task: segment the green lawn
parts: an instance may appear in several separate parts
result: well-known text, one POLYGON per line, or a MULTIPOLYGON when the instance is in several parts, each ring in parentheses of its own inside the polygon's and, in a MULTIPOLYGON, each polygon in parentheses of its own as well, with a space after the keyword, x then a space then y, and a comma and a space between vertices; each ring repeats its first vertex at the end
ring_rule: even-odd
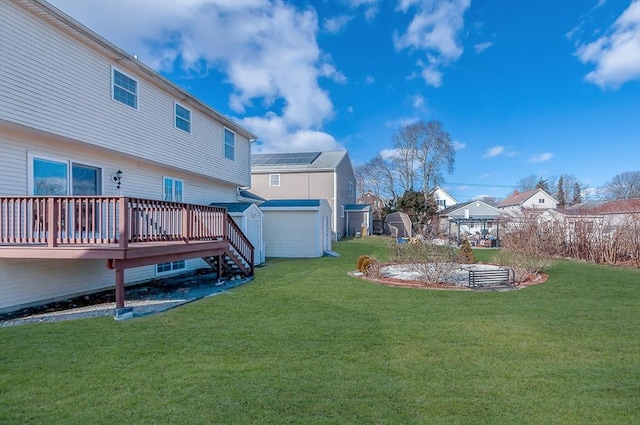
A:
MULTIPOLYGON (((391 288, 348 277, 359 255, 369 254, 385 260, 385 245, 380 238, 366 238, 340 242, 333 247, 342 257, 305 260, 272 260, 258 271, 254 281, 224 294, 153 316, 121 322, 106 318, 23 326, 0 329, 0 424, 258 424, 471 424, 627 424, 640 423, 640 272, 566 261, 558 262, 550 271, 547 283, 513 292, 466 292, 391 288)), ((477 255, 484 261, 491 251, 485 250, 477 255)))

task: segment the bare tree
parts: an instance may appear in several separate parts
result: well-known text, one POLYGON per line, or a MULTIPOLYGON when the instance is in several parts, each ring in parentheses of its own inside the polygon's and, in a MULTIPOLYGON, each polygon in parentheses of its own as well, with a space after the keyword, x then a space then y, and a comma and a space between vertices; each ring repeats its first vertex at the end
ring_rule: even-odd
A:
POLYGON ((385 195, 384 196, 391 199, 394 203, 397 202, 398 197, 396 172, 391 161, 384 158, 379 153, 367 164, 371 168, 370 172, 375 178, 378 190, 377 196, 385 195))
POLYGON ((529 176, 522 178, 516 182, 514 189, 520 192, 524 192, 535 189, 537 185, 542 179, 534 173, 529 176))
POLYGON ((455 150, 450 136, 440 121, 432 121, 426 122, 422 120, 408 124, 399 129, 392 138, 397 157, 398 172, 402 185, 403 192, 418 189, 418 184, 422 183, 422 191, 426 194, 433 186, 444 180, 444 174, 453 172, 455 160, 455 150))
POLYGON ((640 198, 640 171, 631 171, 629 172, 624 172, 614 176, 605 186, 603 195, 605 199, 623 199, 640 198))
POLYGON ((444 128, 440 121, 430 121, 427 123, 420 121, 413 127, 416 133, 417 145, 416 157, 420 165, 422 174, 423 190, 426 195, 432 187, 442 182, 444 179, 443 172, 450 174, 454 171, 455 157, 455 149, 449 134, 444 128))
POLYGON ((414 189, 416 175, 415 166, 417 145, 418 141, 416 138, 417 134, 414 128, 416 124, 407 124, 392 134, 393 147, 395 151, 395 155, 393 159, 398 174, 398 178, 401 188, 402 193, 409 191, 414 189))

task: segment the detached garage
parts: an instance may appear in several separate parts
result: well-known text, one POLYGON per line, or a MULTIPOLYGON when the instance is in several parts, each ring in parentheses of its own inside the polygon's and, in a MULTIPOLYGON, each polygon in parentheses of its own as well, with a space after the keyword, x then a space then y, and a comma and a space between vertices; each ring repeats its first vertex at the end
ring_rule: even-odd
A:
POLYGON ((325 251, 331 250, 331 209, 328 202, 324 199, 308 199, 304 200, 271 200, 258 205, 264 214, 263 223, 263 235, 267 257, 319 257, 324 255, 325 251))

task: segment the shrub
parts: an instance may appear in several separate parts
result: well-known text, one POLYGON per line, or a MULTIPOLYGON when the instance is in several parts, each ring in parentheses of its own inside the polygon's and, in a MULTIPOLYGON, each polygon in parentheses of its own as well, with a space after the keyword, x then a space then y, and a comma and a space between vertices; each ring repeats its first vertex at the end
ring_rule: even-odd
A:
POLYGON ((358 257, 356 267, 357 270, 364 273, 363 265, 365 261, 369 260, 373 257, 371 257, 367 255, 362 255, 358 257))
POLYGON ((366 255, 361 255, 357 261, 357 270, 370 277, 380 277, 380 272, 381 266, 379 261, 373 257, 366 255))
POLYGON ((515 282, 522 282, 527 279, 528 276, 539 273, 545 270, 553 264, 552 256, 542 253, 525 253, 503 248, 495 255, 493 260, 496 264, 511 268, 515 271, 515 282))
POLYGON ((468 240, 465 239, 456 258, 457 262, 463 264, 473 264, 478 263, 474 253, 468 240))

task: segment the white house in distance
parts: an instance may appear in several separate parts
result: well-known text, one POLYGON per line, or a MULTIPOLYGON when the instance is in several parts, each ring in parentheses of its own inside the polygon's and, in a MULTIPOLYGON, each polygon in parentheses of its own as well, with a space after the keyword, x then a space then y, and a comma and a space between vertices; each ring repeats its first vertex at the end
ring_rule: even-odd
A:
POLYGON ((536 210, 545 210, 557 208, 558 201, 542 189, 528 190, 530 191, 520 192, 516 191, 510 196, 505 199, 498 204, 497 208, 508 214, 517 213, 521 212, 523 209, 536 210))
POLYGON ((330 151, 322 152, 252 154, 251 183, 251 192, 267 200, 290 199, 326 199, 332 210, 331 228, 335 239, 342 238, 346 233, 346 221, 345 206, 356 203, 355 175, 352 164, 347 151, 330 151))
POLYGON ((258 137, 198 100, 144 64, 44 1, 2 0, 0 10, 0 312, 115 287, 118 309, 124 307, 124 285, 212 264, 221 273, 223 256, 231 257, 247 276, 253 274, 253 246, 223 208, 210 206, 211 202, 236 203, 240 188, 251 185, 251 143, 258 137))
POLYGON ((458 203, 454 197, 452 196, 442 188, 440 186, 436 186, 435 188, 431 190, 430 195, 432 195, 436 202, 437 207, 439 212, 458 203))

